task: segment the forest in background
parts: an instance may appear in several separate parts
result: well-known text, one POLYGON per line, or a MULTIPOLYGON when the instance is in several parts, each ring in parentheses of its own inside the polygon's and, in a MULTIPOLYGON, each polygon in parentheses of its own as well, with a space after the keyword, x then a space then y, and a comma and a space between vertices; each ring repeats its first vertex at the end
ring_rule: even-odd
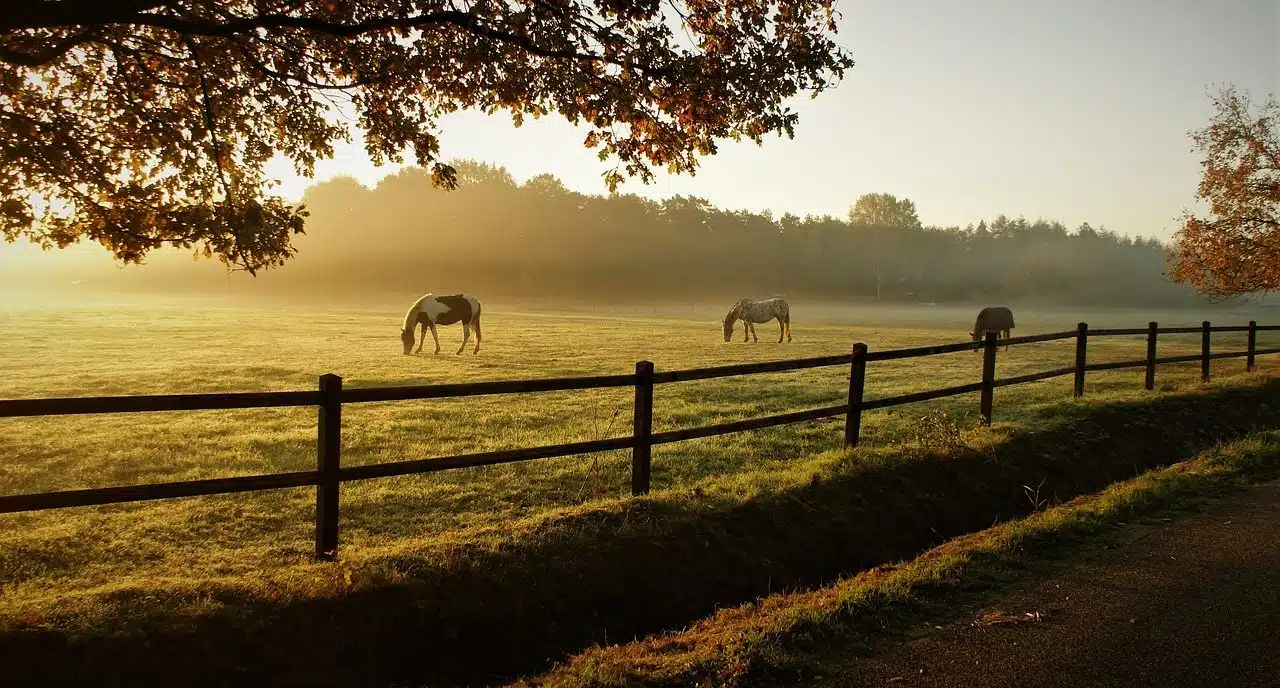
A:
POLYGON ((1000 216, 965 228, 921 226, 909 201, 872 193, 846 218, 722 210, 699 198, 679 195, 659 202, 630 194, 592 195, 571 191, 552 175, 538 175, 519 185, 504 168, 471 161, 456 162, 460 188, 452 192, 435 189, 428 170, 408 168, 387 177, 372 190, 347 177, 312 185, 303 200, 311 214, 291 263, 253 278, 238 274, 229 279, 220 263, 204 261, 193 264, 187 251, 156 252, 143 267, 85 269, 74 275, 88 285, 132 291, 199 292, 207 290, 286 295, 466 291, 488 298, 554 298, 629 301, 695 300, 778 295, 801 299, 907 302, 1014 302, 1050 305, 1188 306, 1203 302, 1191 288, 1170 283, 1165 274, 1167 247, 1157 240, 1122 236, 1087 224, 1071 230, 1057 222, 1000 216))

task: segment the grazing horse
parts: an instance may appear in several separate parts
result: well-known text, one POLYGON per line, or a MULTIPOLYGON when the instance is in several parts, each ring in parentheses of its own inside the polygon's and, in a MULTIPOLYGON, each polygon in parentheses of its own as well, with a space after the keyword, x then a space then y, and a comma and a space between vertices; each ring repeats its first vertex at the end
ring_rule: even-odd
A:
POLYGON ((421 325, 421 336, 416 353, 420 353, 425 339, 426 332, 429 328, 435 342, 435 354, 440 353, 440 344, 437 332, 437 326, 459 323, 463 325, 464 336, 462 344, 456 353, 461 354, 469 341, 471 329, 475 332, 476 342, 473 354, 477 353, 482 339, 480 325, 481 304, 475 297, 465 294, 438 296, 428 293, 416 301, 406 313, 400 333, 403 346, 403 353, 409 356, 415 341, 415 326, 421 325))
POLYGON ((1006 307, 986 307, 980 311, 975 322, 974 327, 970 334, 972 341, 979 341, 983 339, 987 332, 995 332, 998 338, 1003 335, 1006 340, 1010 337, 1010 331, 1015 327, 1012 311, 1006 307))
POLYGON ((724 342, 729 342, 732 336, 735 321, 741 319, 744 324, 744 341, 756 340, 754 324, 767 322, 776 318, 779 322, 780 332, 778 343, 782 342, 785 335, 786 341, 791 342, 789 304, 781 298, 775 298, 759 301, 744 298, 737 301, 724 318, 723 325, 724 342))

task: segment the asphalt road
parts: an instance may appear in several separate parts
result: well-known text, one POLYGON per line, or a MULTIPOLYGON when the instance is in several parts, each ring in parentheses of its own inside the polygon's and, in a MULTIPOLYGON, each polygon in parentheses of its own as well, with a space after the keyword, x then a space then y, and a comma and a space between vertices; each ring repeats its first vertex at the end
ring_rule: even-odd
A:
POLYGON ((1280 688, 1280 485, 1279 481, 1259 486, 1199 512, 1150 529, 1133 541, 1093 556, 1067 570, 998 599, 931 634, 888 647, 836 669, 816 684, 829 688, 853 688, 862 686, 991 688, 1045 686, 1148 686, 1164 688, 1211 686, 1280 688))

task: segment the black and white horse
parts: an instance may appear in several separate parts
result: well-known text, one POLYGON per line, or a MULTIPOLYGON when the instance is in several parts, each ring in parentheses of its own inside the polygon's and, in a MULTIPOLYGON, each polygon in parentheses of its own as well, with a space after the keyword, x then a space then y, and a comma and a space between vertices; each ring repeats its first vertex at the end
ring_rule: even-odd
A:
POLYGON ((415 302, 406 314, 401 330, 401 337, 404 355, 410 355, 416 338, 414 330, 415 326, 421 326, 421 336, 416 353, 420 353, 425 340, 425 332, 429 329, 435 342, 435 354, 440 353, 440 344, 437 332, 437 326, 459 323, 463 325, 464 335, 462 345, 456 353, 461 354, 469 341, 471 330, 475 332, 476 342, 473 354, 478 353, 481 341, 480 317, 481 311, 480 302, 472 296, 465 294, 438 296, 428 293, 415 302))
POLYGON ((744 324, 744 341, 759 340, 755 336, 755 324, 777 319, 780 327, 779 344, 785 336, 787 342, 791 342, 789 304, 781 298, 774 298, 758 301, 742 298, 730 309, 723 322, 724 341, 729 342, 732 336, 734 324, 740 318, 744 324))

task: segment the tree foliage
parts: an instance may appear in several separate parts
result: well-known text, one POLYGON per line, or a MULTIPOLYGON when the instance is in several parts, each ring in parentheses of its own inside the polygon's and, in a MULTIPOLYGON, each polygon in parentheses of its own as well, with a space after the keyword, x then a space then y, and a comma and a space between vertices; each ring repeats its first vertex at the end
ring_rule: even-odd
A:
POLYGON ((1255 111, 1248 96, 1229 84, 1211 95, 1216 112, 1209 125, 1191 134, 1195 150, 1202 154, 1202 177, 1196 197, 1209 203, 1209 218, 1200 218, 1187 211, 1175 238, 1175 246, 1170 255, 1170 273, 1174 280, 1194 286, 1199 292, 1219 299, 1280 289, 1280 108, 1273 94, 1255 111))
POLYGON ((859 197, 849 212, 849 219, 852 223, 865 225, 899 229, 919 229, 921 225, 914 202, 907 198, 900 199, 890 193, 869 193, 859 197))
POLYGON ((303 230, 305 211, 271 195, 263 166, 281 154, 303 175, 351 134, 341 116, 352 112, 373 162, 402 162, 406 151, 444 187, 454 187, 457 172, 439 160, 438 118, 461 109, 510 112, 515 121, 556 113, 587 127, 584 144, 617 165, 604 175, 611 191, 629 175, 651 180, 653 167, 693 174, 699 156, 714 154, 718 139, 761 141, 767 133, 792 134, 798 118, 785 99, 832 88, 854 62, 835 42, 834 0, 361 0, 20 0, 0 12, 0 230, 9 241, 21 237, 59 248, 86 237, 107 247, 120 261, 137 262, 162 244, 193 248, 251 272, 282 263, 293 255, 292 238, 303 230))

